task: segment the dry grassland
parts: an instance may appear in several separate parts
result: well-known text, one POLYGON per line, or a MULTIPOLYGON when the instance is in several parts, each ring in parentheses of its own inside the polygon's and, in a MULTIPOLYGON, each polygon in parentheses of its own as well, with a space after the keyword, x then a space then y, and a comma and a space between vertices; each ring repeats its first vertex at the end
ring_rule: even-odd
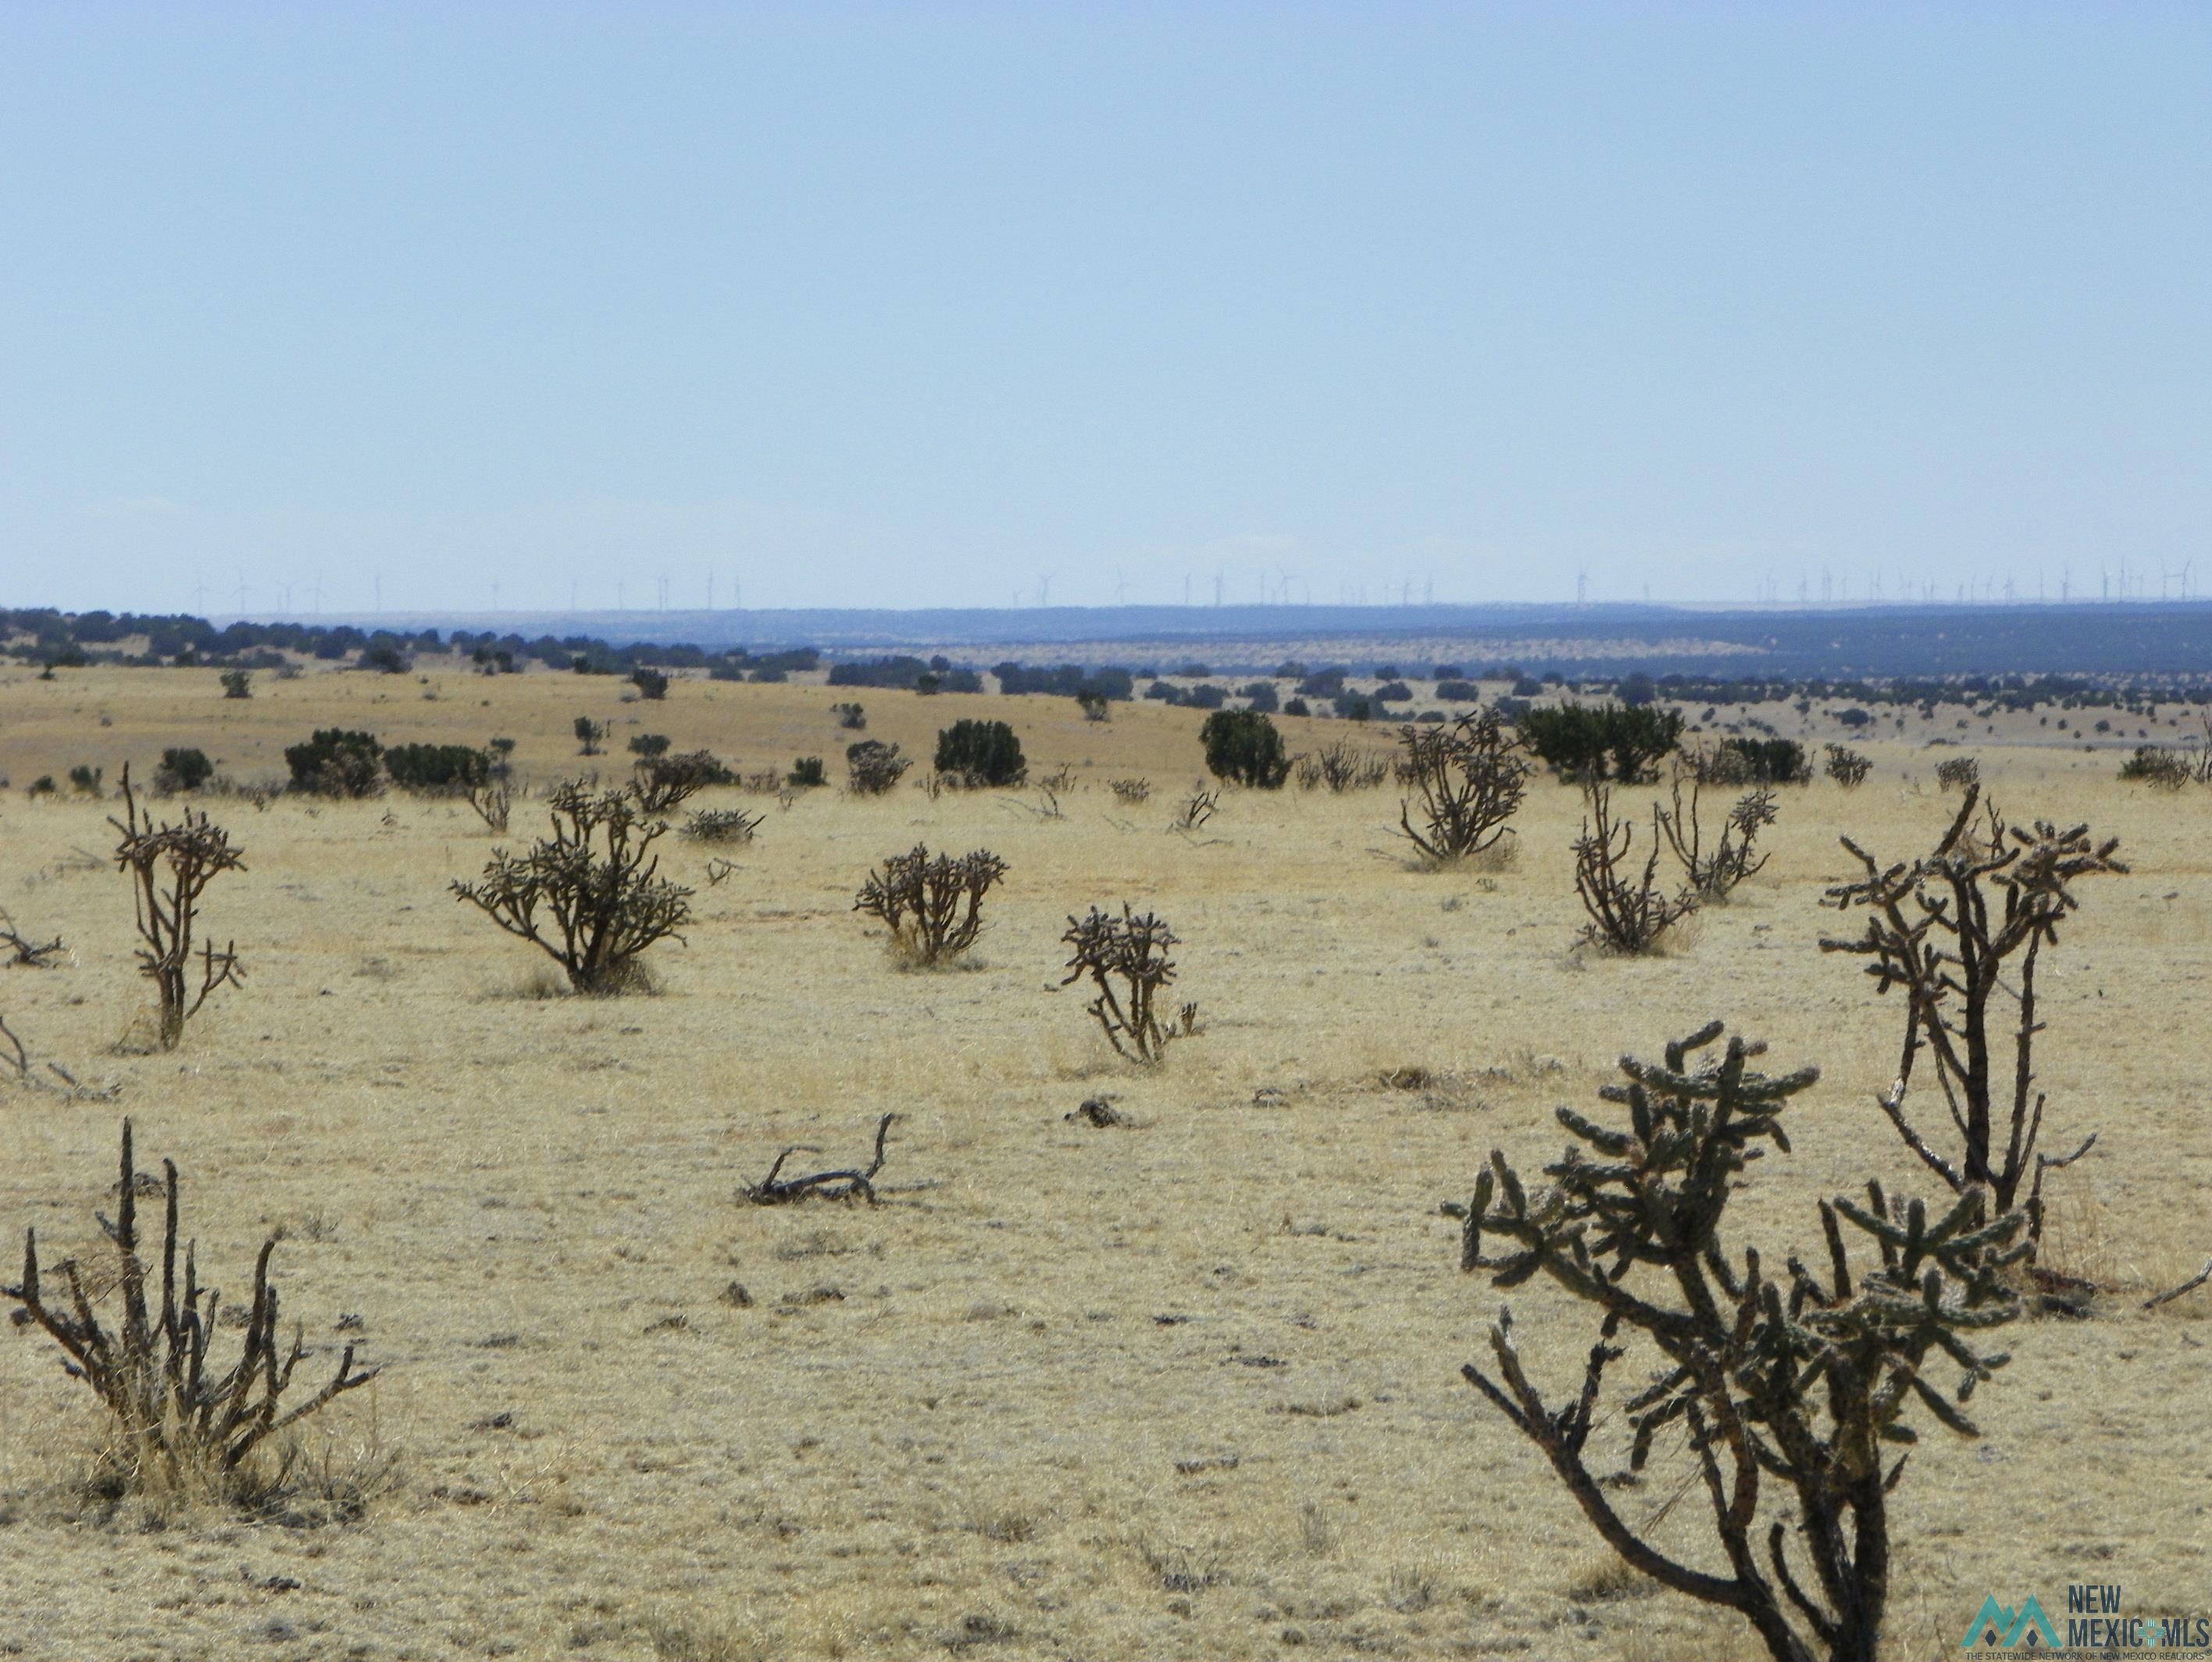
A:
MULTIPOLYGON (((1162 829, 1197 766, 1196 712, 1120 706, 1110 726, 1082 723, 1071 703, 680 682, 661 707, 580 677, 312 674, 225 702, 209 672, 82 671, 0 686, 0 903, 26 931, 67 937, 65 967, 0 973, 0 1010, 37 1055, 124 1087, 119 1107, 0 1089, 0 1229, 35 1223, 52 1254, 91 1246, 126 1110, 144 1158, 174 1157, 204 1264, 242 1286, 260 1233, 280 1226, 279 1283, 315 1343, 352 1313, 383 1379, 331 1410, 311 1441, 341 1473, 389 1453, 398 1480, 358 1524, 293 1529, 191 1508, 103 1507, 77 1483, 98 1428, 90 1398, 30 1331, 0 1330, 0 1654, 36 1658, 544 1658, 1492 1656, 1722 1659, 1753 1654, 1733 1629, 1618 1574, 1536 1455, 1461 1381, 1499 1297, 1455 1269, 1456 1228, 1437 1213, 1498 1143, 1529 1167, 1558 1149, 1554 1104, 1587 1105, 1622 1050, 1647 1054, 1715 1014, 1826 1077, 1794 1115, 1797 1148, 1738 1209, 1766 1239, 1817 1243, 1814 1198, 1915 1172, 1870 1101, 1893 1075, 1901 1015, 1845 960, 1814 951, 1846 828, 1887 855, 1924 850, 1947 816, 1927 751, 1874 743, 1871 784, 1786 791, 1772 864, 1668 957, 1578 958, 1567 855, 1577 799, 1547 783, 1522 815, 1518 862, 1490 876, 1410 870, 1394 847, 1395 795, 1234 794, 1198 838, 1162 829), (913 755, 955 713, 1012 719, 1036 772, 1068 761, 1082 783, 1050 820, 1027 793, 800 797, 710 889, 703 851, 670 838, 665 866, 700 889, 688 945, 656 949, 657 998, 543 998, 535 955, 446 894, 493 842, 464 804, 215 801, 250 867, 211 890, 205 916, 249 967, 167 1057, 117 1051, 139 1016, 128 902, 100 803, 26 800, 30 776, 199 743, 241 779, 281 772, 280 749, 321 725, 372 725, 387 740, 517 738, 520 768, 541 785, 574 767, 574 716, 639 724, 753 768, 842 750, 829 704, 850 695, 913 755), (1168 916, 1205 1028, 1150 1077, 1116 1064, 1058 974, 1065 913, 1128 898, 1168 916), (995 849, 1012 867, 972 967, 902 974, 848 907, 870 864, 914 843, 995 849), (739 1192, 790 1142, 852 1156, 897 1112, 880 1207, 749 1208, 739 1192), (1139 1128, 1092 1131, 1064 1116, 1104 1092, 1139 1128), (1118 806, 1104 781, 1141 773, 1156 788, 1141 811, 1118 806)), ((2212 1290, 2146 1315, 2117 1295, 2090 1321, 2023 1321, 2012 1367, 1978 1398, 1982 1443, 1929 1435, 1899 1494, 1893 1655, 1948 1653, 1981 1601, 2089 1579, 2125 1586, 2131 1610, 2205 1604, 2212 1290)), ((2097 881, 2043 978, 2050 1147, 2100 1131, 2095 1153, 2055 1179, 2054 1257, 2130 1290, 2171 1284, 2212 1252, 2212 1145, 2203 1040, 2212 944, 2212 797, 2123 787, 2110 755, 2021 745, 1982 754, 2003 809, 2118 833, 2133 875, 2097 881)), ((1554 1383, 1572 1373, 1589 1324, 1534 1287, 1514 1295, 1526 1350, 1554 1383)), ((1657 1459, 1638 1516, 1656 1514, 1691 1470, 1681 1450, 1657 1459)), ((1697 1550, 1696 1497, 1655 1526, 1671 1548, 1697 1550)))

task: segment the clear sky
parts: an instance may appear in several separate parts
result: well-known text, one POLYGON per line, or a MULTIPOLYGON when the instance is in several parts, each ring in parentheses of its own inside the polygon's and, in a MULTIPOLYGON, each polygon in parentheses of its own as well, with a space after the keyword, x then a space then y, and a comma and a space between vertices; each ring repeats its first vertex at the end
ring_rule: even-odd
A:
POLYGON ((0 603, 230 610, 403 609, 629 604, 1081 604, 1273 597, 1517 600, 1748 598, 1973 584, 2094 593, 2099 579, 2212 588, 2212 6, 1171 5, 0 5, 0 603))

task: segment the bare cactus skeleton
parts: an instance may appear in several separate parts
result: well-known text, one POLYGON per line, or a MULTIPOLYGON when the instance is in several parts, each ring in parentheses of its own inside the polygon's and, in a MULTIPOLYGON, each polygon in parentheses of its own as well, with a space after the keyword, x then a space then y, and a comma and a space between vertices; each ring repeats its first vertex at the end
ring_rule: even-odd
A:
POLYGON ((15 1322, 40 1327, 62 1348, 66 1372, 89 1385, 117 1421, 140 1471, 156 1465, 173 1478, 195 1470, 221 1475, 234 1471, 267 1440, 377 1376, 379 1369, 355 1370, 355 1346, 347 1344, 333 1374, 311 1397, 288 1408, 283 1402, 298 1365, 308 1356, 298 1325, 288 1347, 278 1340, 278 1298, 268 1273, 276 1239, 266 1240, 257 1258, 240 1357, 227 1373, 210 1369, 208 1351, 217 1325, 220 1294, 199 1283, 194 1246, 185 1246, 181 1284, 178 1280, 179 1177, 174 1163, 165 1160, 161 1183, 135 1170, 131 1124, 124 1120, 117 1217, 99 1219, 117 1254, 112 1286, 121 1290, 122 1318, 112 1331, 101 1323, 75 1259, 42 1267, 34 1229, 26 1229, 22 1279, 0 1294, 15 1301, 15 1322), (149 1299, 149 1267, 141 1258, 137 1204, 144 1188, 165 1197, 157 1303, 149 1299), (64 1284, 65 1307, 49 1302, 47 1274, 64 1284))

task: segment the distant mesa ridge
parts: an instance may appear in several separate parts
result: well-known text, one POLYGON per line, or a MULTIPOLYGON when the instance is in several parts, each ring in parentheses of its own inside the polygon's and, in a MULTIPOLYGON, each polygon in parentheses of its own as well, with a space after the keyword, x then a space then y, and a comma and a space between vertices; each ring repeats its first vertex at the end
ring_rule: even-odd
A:
POLYGON ((1072 659, 1106 661, 1105 646, 1126 658, 1213 649, 1210 656, 1242 668, 1291 652, 1343 660, 1397 653, 1415 663, 1459 656, 1511 659, 1567 673, 1677 672, 1740 676, 1923 676, 2033 673, 2212 675, 2212 601, 2044 604, 1740 609, 1659 605, 1151 606, 890 610, 836 609, 327 614, 291 620, 374 628, 592 636, 615 645, 687 643, 711 650, 809 644, 838 656, 921 649, 1036 659, 1058 648, 1072 659))

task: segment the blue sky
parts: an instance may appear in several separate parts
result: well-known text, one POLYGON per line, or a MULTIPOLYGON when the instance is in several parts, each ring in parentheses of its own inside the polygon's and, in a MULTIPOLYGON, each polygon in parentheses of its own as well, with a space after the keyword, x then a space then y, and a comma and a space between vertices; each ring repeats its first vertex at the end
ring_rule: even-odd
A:
POLYGON ((2212 8, 2090 6, 512 6, 118 7, 10 0, 0 35, 0 601, 153 609, 331 610, 586 605, 720 604, 1008 604, 1234 598, 1503 600, 1750 598, 2002 585, 2079 596, 2118 576, 2212 586, 2212 8))

